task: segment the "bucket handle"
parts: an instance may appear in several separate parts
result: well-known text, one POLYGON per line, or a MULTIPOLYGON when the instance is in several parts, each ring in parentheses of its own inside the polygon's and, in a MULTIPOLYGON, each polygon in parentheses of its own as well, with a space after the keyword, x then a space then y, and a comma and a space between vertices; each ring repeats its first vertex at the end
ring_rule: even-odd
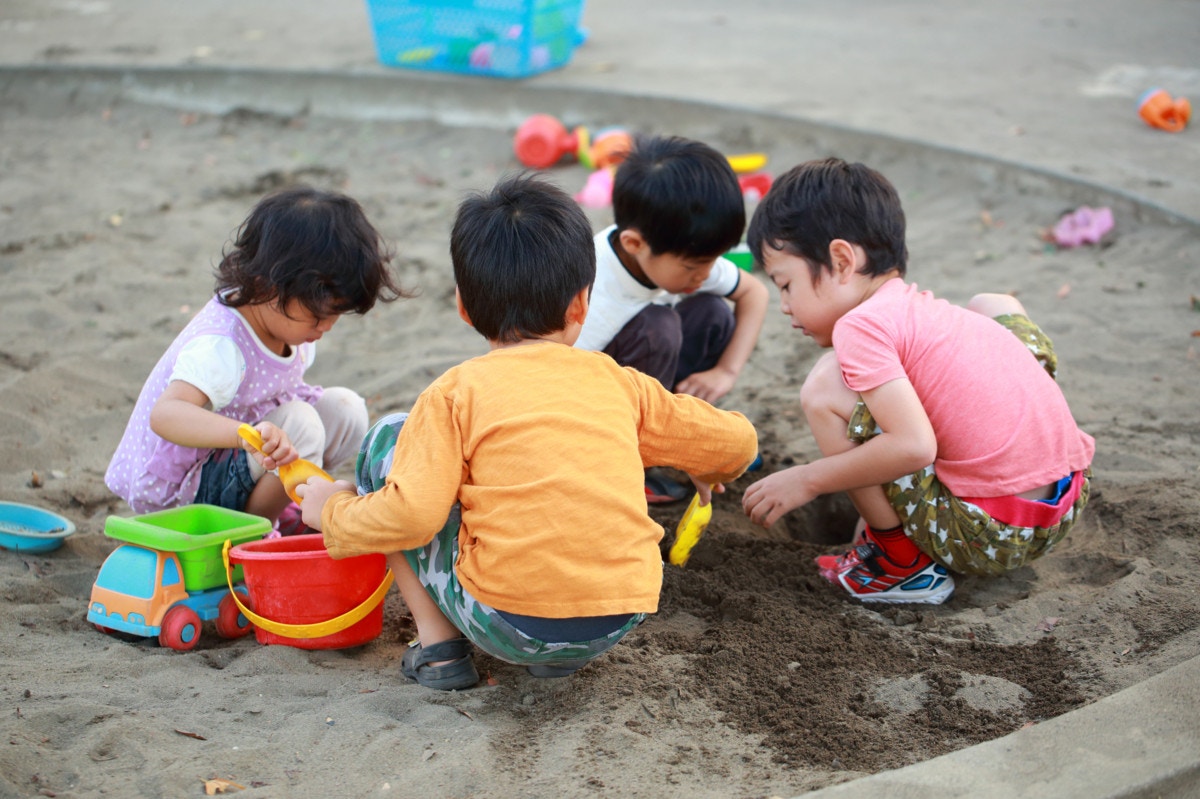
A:
POLYGON ((269 632, 286 637, 304 639, 317 638, 341 632, 365 618, 384 598, 394 579, 393 573, 389 568, 378 588, 358 606, 334 618, 325 621, 308 624, 288 624, 267 619, 252 612, 242 603, 232 583, 232 569, 228 555, 233 541, 227 538, 222 549, 222 557, 224 564, 227 584, 237 606, 243 615, 253 624, 269 632))

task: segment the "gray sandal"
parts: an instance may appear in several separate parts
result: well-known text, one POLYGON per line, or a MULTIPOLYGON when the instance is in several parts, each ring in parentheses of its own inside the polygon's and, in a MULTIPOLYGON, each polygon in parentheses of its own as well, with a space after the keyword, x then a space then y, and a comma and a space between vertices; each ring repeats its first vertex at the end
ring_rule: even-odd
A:
POLYGON ((478 683, 479 676, 471 658, 473 647, 466 638, 457 638, 424 647, 418 642, 412 643, 402 656, 401 671, 404 676, 428 688, 447 691, 469 688, 478 683), (451 661, 445 665, 433 666, 428 664, 440 661, 451 661))

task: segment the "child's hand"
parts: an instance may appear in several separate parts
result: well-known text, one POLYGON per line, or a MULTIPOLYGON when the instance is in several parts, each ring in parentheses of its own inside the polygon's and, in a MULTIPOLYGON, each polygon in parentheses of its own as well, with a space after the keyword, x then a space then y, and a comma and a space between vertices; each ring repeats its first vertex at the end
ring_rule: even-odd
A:
POLYGON ((286 433, 280 428, 271 422, 260 422, 255 428, 262 438, 263 443, 261 452, 243 443, 243 447, 267 470, 273 470, 284 464, 289 463, 297 459, 299 455, 286 433))
POLYGON ((783 471, 774 473, 754 483, 747 488, 743 496, 743 509, 751 521, 764 527, 769 527, 785 514, 815 499, 818 494, 810 489, 804 477, 805 465, 799 465, 783 471))
POLYGON ((720 483, 710 483, 700 480, 690 474, 689 476, 700 497, 700 506, 704 506, 710 504, 714 493, 724 493, 726 489, 724 485, 720 483))
POLYGON ((736 382, 737 375, 722 368, 718 367, 706 371, 693 373, 675 385, 675 392, 690 395, 714 404, 731 391, 736 382))
POLYGON ((321 531, 321 518, 324 505, 333 494, 345 491, 353 493, 357 490, 351 482, 340 480, 331 482, 320 477, 312 477, 305 483, 296 486, 296 493, 301 499, 300 507, 304 524, 315 531, 321 531))

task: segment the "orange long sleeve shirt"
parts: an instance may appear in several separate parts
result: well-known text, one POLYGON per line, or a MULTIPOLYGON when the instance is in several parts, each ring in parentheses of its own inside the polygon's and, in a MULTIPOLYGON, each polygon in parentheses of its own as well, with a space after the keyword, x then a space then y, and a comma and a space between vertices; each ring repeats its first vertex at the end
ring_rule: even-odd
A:
POLYGON ((671 465, 714 483, 739 477, 757 454, 757 437, 753 426, 739 413, 720 410, 697 398, 669 393, 654 379, 599 354, 545 341, 493 350, 449 370, 420 395, 398 439, 393 465, 385 486, 370 495, 335 494, 322 513, 325 544, 333 557, 413 549, 425 545, 441 530, 455 501, 462 505, 457 574, 460 583, 478 600, 506 612, 550 618, 656 612, 662 583, 661 528, 647 513, 643 482, 644 466, 671 465))

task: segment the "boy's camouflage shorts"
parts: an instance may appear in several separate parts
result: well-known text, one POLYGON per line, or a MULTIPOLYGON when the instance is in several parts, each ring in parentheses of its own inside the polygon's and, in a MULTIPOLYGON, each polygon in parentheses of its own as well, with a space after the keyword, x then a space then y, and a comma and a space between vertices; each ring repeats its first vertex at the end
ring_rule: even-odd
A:
MULTIPOLYGON (((1071 531, 1088 500, 1090 487, 1090 469, 1084 476, 1079 497, 1058 523, 1049 528, 1016 526, 997 521, 980 508, 955 496, 942 485, 931 466, 883 486, 890 503, 896 511, 908 536, 931 558, 953 571, 982 575, 997 575, 1025 564, 1047 553, 1071 531)), ((1006 315, 995 318, 1020 338, 1054 378, 1058 362, 1051 342, 1036 324, 1023 315, 1006 315)), ((861 444, 880 432, 865 404, 859 401, 849 421, 847 438, 861 444)))
MULTIPOLYGON (((545 642, 527 635, 504 619, 496 610, 472 597, 459 583, 455 570, 458 551, 458 534, 461 518, 459 505, 454 505, 445 526, 427 546, 402 553, 431 598, 452 623, 475 645, 500 660, 521 665, 576 665, 593 659, 609 649, 646 618, 646 614, 635 614, 624 626, 601 638, 582 642, 545 642)), ((365 438, 356 463, 356 480, 360 496, 382 487, 391 468, 396 440, 408 413, 394 413, 382 418, 372 426, 365 438)))

